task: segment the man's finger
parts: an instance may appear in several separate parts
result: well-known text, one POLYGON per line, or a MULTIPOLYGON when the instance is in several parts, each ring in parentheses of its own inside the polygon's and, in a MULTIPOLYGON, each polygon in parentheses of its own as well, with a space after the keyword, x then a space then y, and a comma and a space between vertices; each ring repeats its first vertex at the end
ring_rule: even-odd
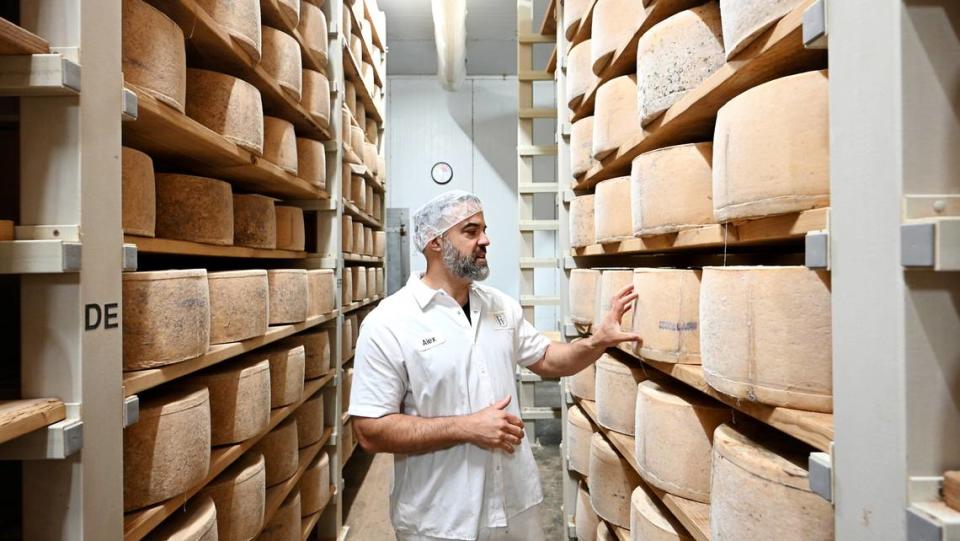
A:
POLYGON ((493 404, 494 409, 502 410, 506 408, 510 403, 512 399, 512 395, 507 395, 506 397, 493 404))
POLYGON ((511 414, 507 414, 505 418, 510 424, 521 428, 525 427, 523 421, 519 418, 511 414))
POLYGON ((628 284, 616 292, 614 296, 615 299, 623 296, 633 291, 634 287, 632 284, 628 284))
POLYGON ((513 454, 514 452, 514 447, 507 443, 505 443, 498 446, 508 454, 513 454))
POLYGON ((524 433, 522 429, 517 426, 510 424, 508 424, 504 429, 505 432, 513 437, 520 439, 522 439, 524 433))

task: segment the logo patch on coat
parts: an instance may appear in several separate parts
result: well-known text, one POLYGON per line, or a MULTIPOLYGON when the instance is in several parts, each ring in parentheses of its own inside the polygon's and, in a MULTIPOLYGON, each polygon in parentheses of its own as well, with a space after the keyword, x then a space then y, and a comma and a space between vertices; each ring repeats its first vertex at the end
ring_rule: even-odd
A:
POLYGON ((494 314, 495 321, 498 329, 506 329, 508 322, 506 316, 504 312, 498 312, 494 314))

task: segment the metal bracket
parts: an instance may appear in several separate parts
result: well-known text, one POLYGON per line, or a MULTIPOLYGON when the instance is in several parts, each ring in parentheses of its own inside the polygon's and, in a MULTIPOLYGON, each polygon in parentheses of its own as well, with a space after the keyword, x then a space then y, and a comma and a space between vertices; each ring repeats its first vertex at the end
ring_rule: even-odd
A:
POLYGON ((805 48, 810 49, 826 49, 828 45, 827 9, 826 4, 826 0, 817 0, 803 13, 803 40, 805 48))
POLYGON ((569 204, 574 200, 576 196, 573 190, 567 189, 562 191, 562 199, 563 203, 569 204))
POLYGON ((937 271, 960 271, 960 217, 947 217, 943 218, 901 224, 901 263, 904 267, 913 268, 925 268, 937 271))
POLYGON ((832 465, 832 443, 831 445, 831 454, 823 452, 818 452, 810 453, 808 461, 808 474, 810 489, 828 502, 833 503, 833 487, 834 483, 832 465))
POLYGON ((582 335, 577 328, 576 325, 570 322, 565 322, 563 326, 563 335, 568 338, 578 338, 582 335))
POLYGON ((575 259, 571 256, 568 255, 563 257, 563 266, 564 270, 573 270, 579 268, 577 264, 575 259))
POLYGON ((79 94, 81 89, 81 66, 57 53, 18 55, 0 57, 0 96, 74 96, 79 94))
POLYGON ((569 122, 562 122, 559 129, 560 135, 564 138, 569 138, 571 134, 572 130, 572 124, 569 122))
POLYGON ((830 239, 828 231, 809 231, 805 237, 805 266, 812 269, 817 269, 830 270, 830 239))
POLYGON ((123 413, 123 427, 125 428, 135 424, 139 421, 139 397, 135 395, 124 398, 123 413))
POLYGON ((80 409, 80 404, 68 403, 66 407, 67 419, 52 424, 43 429, 36 430, 0 445, 0 460, 29 460, 64 459, 79 451, 83 445, 83 422, 79 419, 80 409))
POLYGON ((138 267, 138 252, 136 244, 129 244, 125 243, 122 247, 122 271, 127 272, 136 271, 138 267))
POLYGON ((960 540, 960 513, 948 507, 942 500, 941 492, 943 480, 942 476, 933 476, 929 477, 910 477, 908 486, 907 531, 907 539, 914 541, 955 541, 960 540))
POLYGON ((138 98, 136 93, 124 87, 123 92, 122 101, 122 121, 133 121, 138 119, 138 98))

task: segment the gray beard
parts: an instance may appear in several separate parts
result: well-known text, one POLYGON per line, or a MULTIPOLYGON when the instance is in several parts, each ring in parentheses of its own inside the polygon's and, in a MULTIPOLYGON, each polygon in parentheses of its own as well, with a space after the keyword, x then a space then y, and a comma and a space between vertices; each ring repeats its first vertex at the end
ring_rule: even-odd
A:
POLYGON ((480 264, 472 254, 465 255, 461 255, 453 244, 445 239, 442 239, 442 254, 443 262, 452 273, 460 278, 481 281, 487 278, 490 271, 489 267, 486 263, 480 264))

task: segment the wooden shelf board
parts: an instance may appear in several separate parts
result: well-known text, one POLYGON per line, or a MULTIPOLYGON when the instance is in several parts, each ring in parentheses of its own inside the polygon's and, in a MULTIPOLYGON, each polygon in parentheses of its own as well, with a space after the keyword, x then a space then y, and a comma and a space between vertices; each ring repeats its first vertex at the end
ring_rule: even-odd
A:
POLYGON ((349 78, 354 82, 357 93, 357 97, 364 102, 366 114, 373 117, 377 123, 383 124, 383 117, 378 105, 374 101, 369 89, 363 79, 361 71, 348 46, 344 43, 343 56, 343 65, 345 77, 349 78))
POLYGON ((43 54, 49 53, 49 45, 46 40, 7 20, 0 16, 0 55, 20 55, 43 54))
POLYGON ((296 324, 271 326, 265 335, 238 342, 214 345, 210 347, 205 355, 192 359, 158 368, 126 372, 123 375, 124 396, 127 397, 214 365, 323 323, 336 319, 338 312, 334 311, 327 314, 310 318, 306 321, 296 324))
POLYGON ((386 48, 385 45, 385 41, 382 40, 378 29, 373 17, 368 8, 370 8, 364 0, 364 14, 371 27, 371 35, 374 45, 383 52, 386 48))
POLYGON ((382 264, 383 262, 383 258, 374 256, 362 255, 344 252, 343 255, 345 262, 363 263, 382 264))
POLYGON ((803 238, 807 232, 827 229, 829 217, 829 208, 820 208, 801 212, 736 223, 706 225, 671 234, 630 239, 622 241, 571 249, 571 255, 576 257, 587 256, 622 255, 729 246, 742 246, 789 241, 803 238))
POLYGON ((0 443, 6 442, 65 419, 66 413, 64 402, 54 398, 39 398, 37 399, 24 399, 4 401, 0 401, 0 443))
MULTIPOLYGON (((802 35, 803 13, 814 0, 807 0, 785 16, 774 26, 762 34, 749 46, 721 67, 696 88, 686 94, 663 114, 645 127, 642 131, 589 171, 576 189, 583 190, 591 188, 602 180, 628 174, 632 160, 644 152, 666 146, 711 139, 717 112, 728 101, 748 89, 771 80, 793 74, 826 67, 826 51, 804 48, 802 35)), ((582 118, 579 110, 574 119, 582 118)))
POLYGON ((299 450, 298 467, 293 476, 284 481, 266 489, 266 503, 263 524, 265 529, 290 492, 296 487, 307 468, 321 450, 332 434, 333 429, 330 427, 325 429, 322 439, 315 443, 299 450))
POLYGON ((382 297, 378 296, 373 297, 362 301, 357 301, 348 305, 343 307, 344 314, 350 313, 366 306, 368 306, 382 300, 382 297))
POLYGON ((347 199, 343 199, 344 210, 353 217, 355 222, 358 220, 366 225, 368 225, 378 229, 383 229, 383 224, 365 211, 360 209, 355 203, 347 199))
POLYGON ((137 94, 138 101, 138 118, 123 123, 123 144, 145 152, 155 159, 171 162, 189 172, 225 180, 237 187, 266 195, 292 199, 324 199, 330 197, 326 192, 319 190, 308 182, 288 173, 277 166, 239 147, 225 138, 180 112, 160 102, 128 81, 125 86, 137 94))
POLYGON ((591 32, 593 11, 598 0, 590 0, 589 3, 580 19, 578 28, 569 46, 568 50, 572 49, 576 45, 590 38, 591 32))
POLYGON ((221 473, 300 406, 305 401, 333 379, 334 370, 327 375, 322 378, 305 382, 303 395, 299 401, 293 404, 272 410, 269 424, 260 434, 241 443, 216 447, 211 450, 210 466, 206 478, 182 495, 140 510, 126 513, 124 519, 124 541, 137 541, 143 538, 159 525, 170 515, 221 473))
POLYGON ((130 244, 136 244, 138 253, 165 254, 213 257, 248 258, 269 259, 302 259, 306 258, 306 252, 300 251, 260 249, 238 246, 226 246, 212 245, 180 240, 143 237, 124 235, 124 242, 130 244))
POLYGON ((545 12, 544 17, 539 29, 539 33, 543 35, 551 35, 556 34, 557 29, 556 6, 556 0, 550 0, 545 12))
POLYGON ((557 48, 555 45, 552 50, 551 55, 549 58, 548 63, 546 69, 550 74, 555 74, 557 66, 557 48))
MULTIPOLYGON (((697 541, 709 541, 710 537, 709 514, 709 505, 679 497, 668 493, 642 481, 645 487, 662 501, 675 517, 697 541)), ((598 431, 602 433, 618 452, 642 478, 642 474, 636 461, 634 437, 622 434, 605 428, 599 424, 595 402, 574 397, 577 402, 593 423, 598 431)))

